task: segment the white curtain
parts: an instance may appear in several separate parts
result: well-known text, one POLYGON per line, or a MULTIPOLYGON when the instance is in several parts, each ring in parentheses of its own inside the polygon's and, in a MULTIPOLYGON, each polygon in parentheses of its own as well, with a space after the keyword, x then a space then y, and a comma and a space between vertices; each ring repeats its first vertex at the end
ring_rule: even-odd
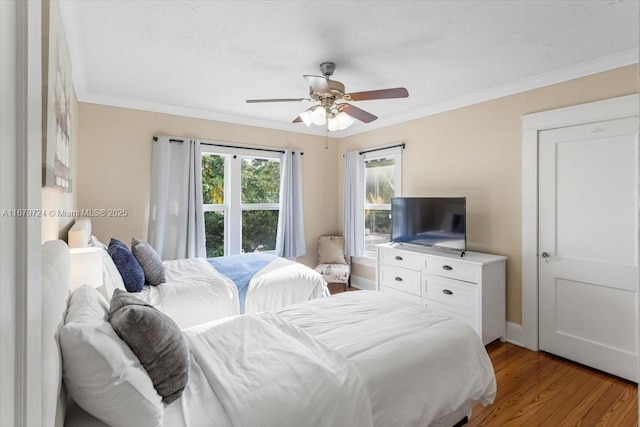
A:
POLYGON ((345 238, 345 255, 359 257, 364 254, 364 202, 365 182, 364 157, 357 151, 345 153, 344 170, 343 213, 343 230, 345 238))
POLYGON ((202 189, 200 142, 196 140, 181 140, 158 136, 158 140, 153 142, 151 176, 151 190, 148 235, 148 241, 155 249, 163 260, 199 257, 206 257, 202 189))
POLYGON ((279 213, 276 243, 276 252, 278 256, 292 259, 304 255, 306 251, 304 228, 302 194, 302 170, 301 165, 302 157, 300 152, 294 152, 286 149, 281 158, 281 179, 280 190, 279 213))

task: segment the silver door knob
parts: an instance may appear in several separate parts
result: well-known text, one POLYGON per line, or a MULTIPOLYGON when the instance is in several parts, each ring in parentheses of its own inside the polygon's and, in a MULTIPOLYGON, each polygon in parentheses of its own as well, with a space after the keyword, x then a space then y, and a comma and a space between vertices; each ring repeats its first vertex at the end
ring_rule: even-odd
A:
POLYGON ((542 258, 548 258, 550 257, 549 253, 545 252, 542 252, 541 255, 542 258))

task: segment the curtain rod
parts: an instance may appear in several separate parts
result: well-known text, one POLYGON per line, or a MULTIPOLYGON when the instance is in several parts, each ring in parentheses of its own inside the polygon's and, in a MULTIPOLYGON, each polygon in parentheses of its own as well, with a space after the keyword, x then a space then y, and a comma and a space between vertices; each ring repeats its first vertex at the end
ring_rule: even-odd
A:
POLYGON ((379 151, 397 147, 402 147, 402 149, 405 149, 405 143, 402 143, 398 144, 389 146, 372 149, 368 150, 360 151, 359 154, 360 155, 371 152, 379 151))
MULTIPOLYGON (((281 150, 261 148, 247 147, 233 145, 202 142, 201 141, 201 145, 214 146, 230 148, 249 150, 261 151, 270 152, 285 153, 285 151, 281 150)), ((178 142, 182 143, 185 140, 177 139, 171 139, 170 137, 169 142, 178 142)), ((152 140, 156 141, 159 139, 155 135, 152 140)), ((300 152, 301 156, 305 152, 300 152)))

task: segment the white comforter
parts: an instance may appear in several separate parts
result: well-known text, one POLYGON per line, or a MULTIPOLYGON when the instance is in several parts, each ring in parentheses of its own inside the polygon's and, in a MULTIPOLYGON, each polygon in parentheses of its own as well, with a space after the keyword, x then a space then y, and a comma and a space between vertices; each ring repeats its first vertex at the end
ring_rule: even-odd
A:
POLYGON ((297 303, 329 295, 327 285, 321 275, 314 270, 300 263, 282 258, 277 258, 255 274, 250 281, 245 303, 245 313, 258 313, 264 311, 269 311, 297 303))
POLYGON ((349 426, 372 426, 370 399, 360 373, 345 357, 327 347, 281 317, 267 312, 256 315, 246 315, 221 321, 214 326, 206 325, 185 331, 185 336, 195 359, 233 426, 272 426, 285 427, 314 426, 318 427, 349 426))
POLYGON ((236 286, 230 279, 219 273, 203 258, 193 258, 168 261, 164 261, 166 282, 156 286, 146 286, 141 296, 146 301, 171 317, 182 329, 214 320, 239 314, 238 292, 236 286))
POLYGON ((370 395, 376 426, 426 426, 455 410, 468 400, 489 404, 495 399, 496 386, 493 368, 479 336, 467 325, 457 320, 433 313, 424 307, 376 292, 359 291, 346 293, 304 304, 299 304, 279 309, 276 313, 349 359, 359 370, 365 379, 370 395))
MULTIPOLYGON (((236 285, 228 278, 216 270, 203 258, 194 258, 164 261, 166 282, 156 286, 146 286, 140 296, 144 300, 167 314, 183 329, 204 323, 240 314, 238 291, 236 285)), ((329 295, 326 283, 317 272, 299 263, 278 257, 256 273, 250 281, 245 303, 245 313, 255 313, 272 310, 292 304, 329 295)))
POLYGON ((431 313, 425 308, 373 292, 360 291, 314 300, 257 316, 240 316, 199 326, 185 331, 193 356, 189 382, 182 397, 165 408, 164 426, 230 426, 369 425, 371 417, 375 426, 426 426, 457 409, 469 400, 490 404, 495 397, 496 385, 492 366, 480 339, 471 328, 456 320, 431 313))

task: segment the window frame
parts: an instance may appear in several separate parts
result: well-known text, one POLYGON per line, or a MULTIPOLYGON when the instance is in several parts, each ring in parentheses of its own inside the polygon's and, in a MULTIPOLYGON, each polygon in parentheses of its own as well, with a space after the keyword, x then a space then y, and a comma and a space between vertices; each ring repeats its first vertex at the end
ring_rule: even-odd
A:
MULTIPOLYGON (((361 215, 365 216, 365 211, 369 209, 382 210, 387 210, 391 211, 391 204, 370 204, 366 202, 366 161, 389 159, 394 159, 394 197, 400 197, 402 194, 402 154, 403 148, 400 146, 385 149, 367 152, 362 153, 365 166, 365 173, 363 185, 365 186, 365 194, 364 209, 361 215)), ((366 251, 366 244, 362 244, 365 249, 362 257, 354 258, 354 262, 370 266, 374 266, 373 262, 376 257, 376 251, 366 251)))
MULTIPOLYGON (((276 161, 281 165, 281 152, 275 152, 201 144, 201 156, 212 155, 222 156, 224 160, 224 204, 203 204, 203 212, 222 212, 224 221, 224 256, 242 253, 242 215, 243 211, 266 210, 280 210, 279 203, 242 203, 242 161, 246 158, 276 161), (238 160, 237 165, 232 164, 234 160, 238 160), (235 217, 240 220, 234 221, 235 217)), ((264 252, 275 253, 276 250, 264 252)))

